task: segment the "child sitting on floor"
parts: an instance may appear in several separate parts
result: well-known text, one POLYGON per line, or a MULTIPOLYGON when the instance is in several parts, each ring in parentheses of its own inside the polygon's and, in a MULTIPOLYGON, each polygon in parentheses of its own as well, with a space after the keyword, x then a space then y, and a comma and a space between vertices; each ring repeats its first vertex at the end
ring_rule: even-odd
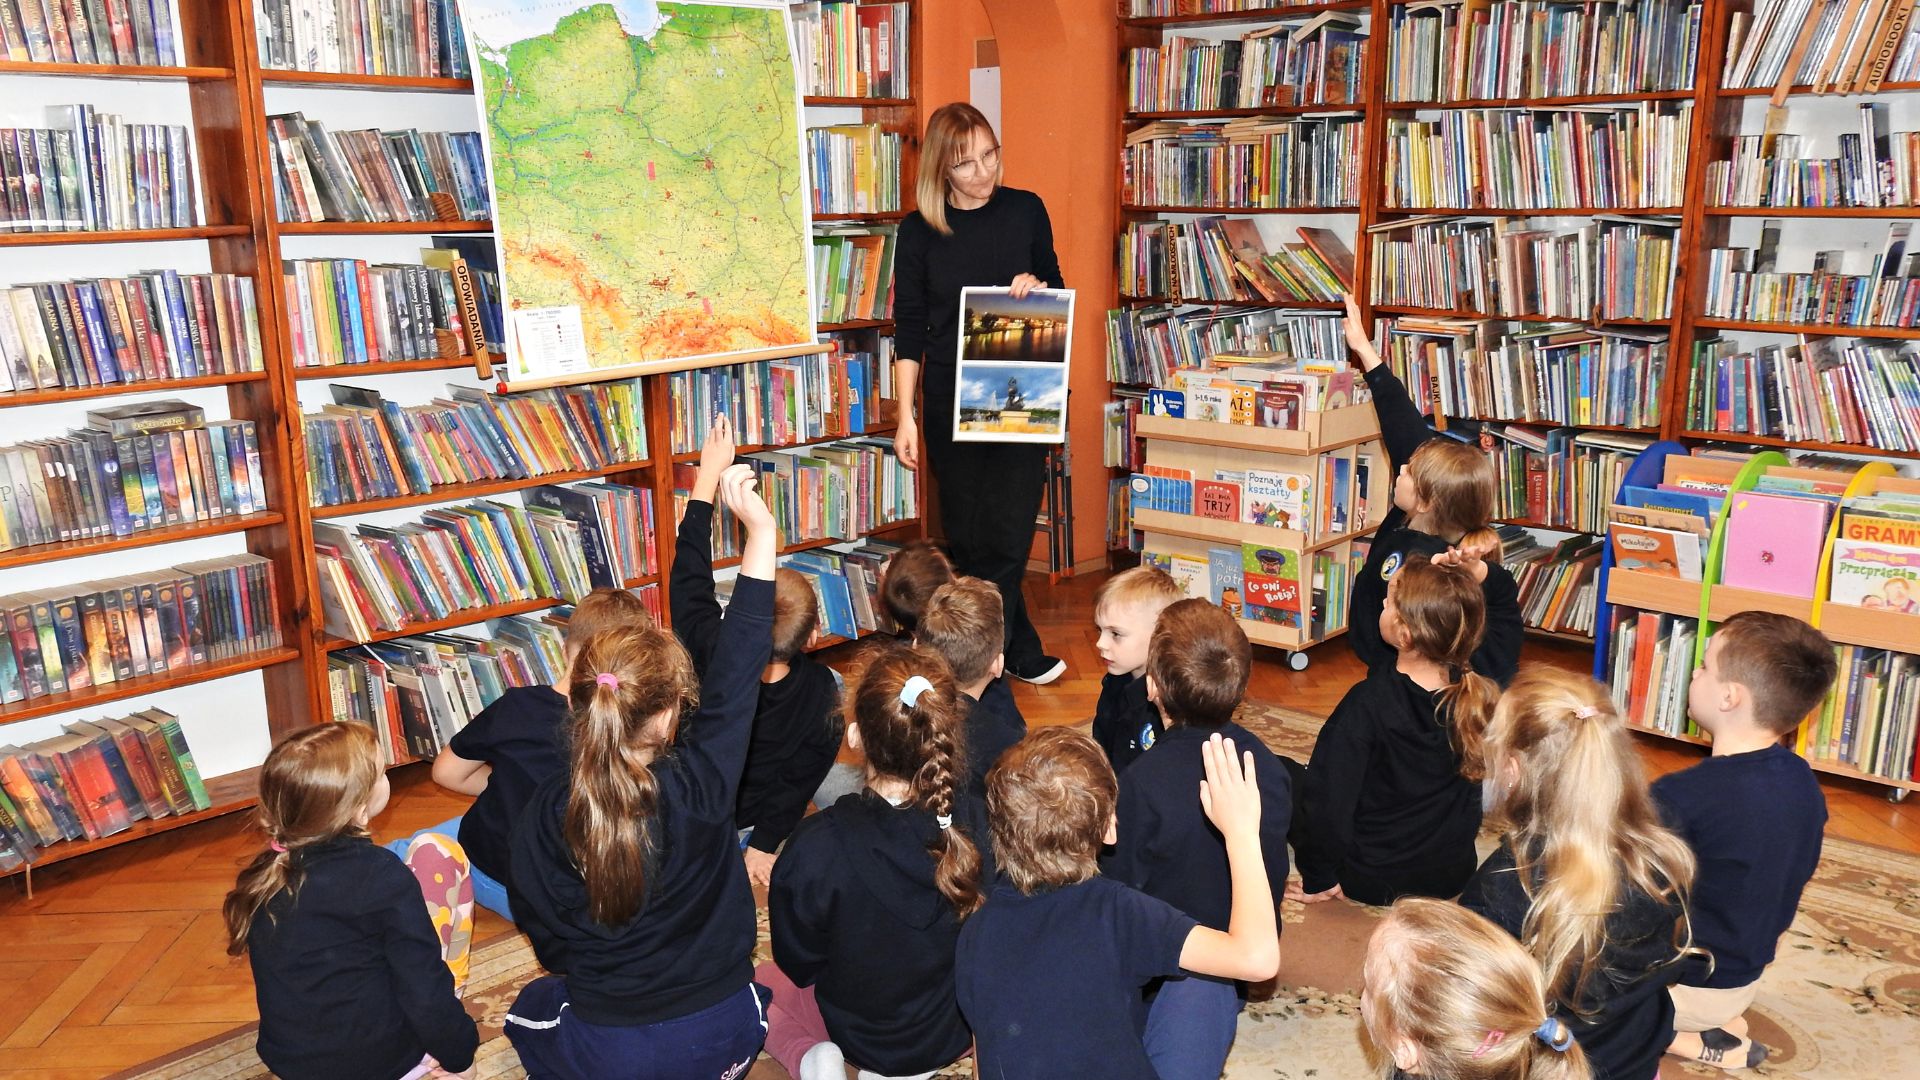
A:
POLYGON ((1174 578, 1155 567, 1133 567, 1111 577, 1096 594, 1097 651, 1106 668, 1092 723, 1092 737, 1102 749, 1117 776, 1152 745, 1165 730, 1159 709, 1148 699, 1144 676, 1149 656, 1149 643, 1161 612, 1184 596, 1174 578))
POLYGON ((969 790, 984 798, 986 774, 1002 753, 1026 735, 1026 723, 1017 710, 994 709, 981 699, 988 686, 1004 672, 1002 598, 996 585, 978 578, 960 577, 938 588, 929 599, 915 635, 916 643, 940 655, 950 668, 968 709, 965 725, 969 790))

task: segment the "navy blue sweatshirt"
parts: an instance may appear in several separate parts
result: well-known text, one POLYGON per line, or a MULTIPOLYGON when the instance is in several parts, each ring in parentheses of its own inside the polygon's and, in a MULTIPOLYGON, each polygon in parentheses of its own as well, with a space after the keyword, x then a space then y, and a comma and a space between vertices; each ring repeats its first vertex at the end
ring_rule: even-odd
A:
POLYGON ((1668 825, 1686 839, 1698 858, 1698 869, 1689 901, 1697 943, 1711 952, 1715 963, 1709 976, 1703 964, 1690 964, 1682 983, 1714 988, 1735 988, 1753 983, 1774 958, 1779 939, 1792 922, 1803 891, 1818 865, 1828 813, 1825 798, 1806 760, 1784 747, 1777 745, 1755 752, 1713 757, 1653 782, 1652 792, 1668 825))
MULTIPOLYGON (((945 212, 952 235, 940 235, 917 213, 909 214, 899 226, 894 283, 897 359, 925 363, 946 372, 949 382, 957 353, 957 327, 961 291, 966 287, 1006 286, 1021 273, 1030 273, 1055 289, 1064 285, 1047 211, 1038 194, 1001 186, 979 209, 963 210, 948 206, 945 212)), ((932 378, 923 373, 923 386, 932 378)))
POLYGON ((1103 676, 1091 732, 1092 737, 1105 753, 1117 776, 1121 774, 1165 733, 1165 726, 1157 707, 1147 699, 1145 675, 1110 674, 1103 676))
POLYGON ((448 749, 463 759, 486 763, 490 768, 487 785, 461 820, 458 839, 476 868, 503 885, 510 878, 510 833, 532 794, 541 783, 567 769, 566 734, 571 715, 567 699, 549 685, 510 688, 451 738, 448 749))
POLYGON ((983 691, 983 698, 978 700, 962 694, 969 707, 969 713, 964 726, 970 782, 969 791, 984 799, 986 775, 1004 752, 1022 739, 1027 731, 1024 720, 1016 709, 1010 713, 987 702, 983 691))
POLYGON ((333 1080, 340 1077, 398 1080, 430 1053, 450 1073, 470 1067, 478 1044, 477 1029, 458 998, 418 882, 398 856, 363 837, 344 837, 295 851, 291 857, 302 874, 296 896, 281 890, 256 914, 246 940, 260 1018, 257 1050, 262 1061, 282 1080, 333 1080))
MULTIPOLYGON (((1452 546, 1448 540, 1407 527, 1407 513, 1394 505, 1373 538, 1369 555, 1353 585, 1347 637, 1359 659, 1370 669, 1384 660, 1391 661, 1397 651, 1381 638, 1379 623, 1389 579, 1412 554, 1443 554, 1452 546)), ((1519 606, 1517 584, 1495 555, 1486 562, 1488 574, 1483 584, 1485 599, 1485 633, 1471 660, 1473 670, 1506 686, 1517 673, 1525 629, 1519 606)), ((1413 404, 1400 380, 1384 363, 1365 373, 1394 478, 1428 438, 1437 438, 1413 404)))
MULTIPOLYGON (((893 805, 869 789, 840 800, 800 824, 774 868, 768 899, 773 956, 782 971, 798 986, 812 986, 829 1034, 851 1063, 887 1075, 912 1075, 945 1066, 966 1052, 973 1039, 954 997, 953 962, 960 921, 934 882, 936 860, 928 851, 940 835, 931 811, 893 805)), ((964 832, 982 854, 982 892, 993 882, 994 868, 985 805, 967 794, 956 793, 953 828, 964 832)))
POLYGON ((1481 823, 1481 786, 1462 777, 1447 718, 1437 711, 1437 695, 1396 670, 1388 658, 1346 694, 1320 731, 1306 771, 1302 820, 1293 832, 1304 889, 1313 894, 1339 885, 1343 870, 1357 871, 1371 881, 1417 880, 1429 885, 1429 891, 1451 896, 1465 883, 1476 862, 1475 840, 1481 823), (1434 869, 1460 868, 1447 884, 1434 887, 1434 869))
POLYGON ((733 824, 737 787, 747 750, 759 677, 770 653, 773 582, 741 576, 720 628, 695 715, 682 720, 675 745, 651 767, 658 790, 657 812, 649 822, 655 854, 640 912, 622 927, 602 926, 589 915, 587 892, 563 833, 571 774, 558 775, 538 788, 514 833, 510 904, 543 967, 566 978, 569 1003, 582 1020, 601 1025, 642 1025, 687 1015, 722 1001, 751 982, 756 926, 754 904, 733 824))
MULTIPOLYGON (((832 671, 804 653, 790 659, 787 674, 778 681, 760 684, 751 737, 735 809, 736 827, 754 829, 748 844, 755 849, 772 854, 785 841, 804 815, 809 802, 833 764, 841 746, 840 693, 832 671)), ((715 594, 711 555, 713 503, 690 499, 680 526, 668 591, 672 627, 693 658, 696 672, 704 674, 711 662, 720 627, 721 609, 715 594)))

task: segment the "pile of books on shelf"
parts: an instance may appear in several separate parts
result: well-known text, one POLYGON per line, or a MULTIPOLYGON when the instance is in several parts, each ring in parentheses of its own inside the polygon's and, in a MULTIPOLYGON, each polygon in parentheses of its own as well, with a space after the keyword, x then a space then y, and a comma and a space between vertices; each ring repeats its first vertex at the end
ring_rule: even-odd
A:
POLYGON ((256 513, 269 505, 253 421, 205 421, 201 408, 176 401, 160 401, 89 412, 89 426, 63 435, 0 448, 0 550, 120 536, 256 513))
POLYGON ((1452 110, 1431 121, 1396 117, 1387 119, 1386 163, 1387 203, 1391 207, 1469 209, 1677 208, 1683 204, 1693 103, 1661 101, 1609 108, 1452 110))
POLYGON ((90 104, 47 107, 52 128, 0 128, 0 189, 4 189, 4 206, 0 206, 0 232, 31 232, 191 228, 200 224, 189 130, 183 125, 125 123, 118 115, 98 113, 90 104))
POLYGON ((697 452, 704 444, 714 415, 727 414, 738 445, 781 446, 864 434, 893 422, 892 337, 881 336, 878 351, 818 354, 779 361, 763 361, 671 373, 668 377, 673 454, 697 452))
POLYGON ((1103 465, 1110 468, 1123 468, 1137 472, 1144 464, 1142 445, 1136 434, 1136 421, 1145 408, 1147 392, 1137 387, 1120 386, 1114 389, 1114 398, 1103 407, 1103 465))
POLYGON ((1509 219, 1470 221, 1448 218, 1414 218, 1383 223, 1370 229, 1374 250, 1371 274, 1375 303, 1523 317, 1665 320, 1669 315, 1679 221, 1596 219, 1572 232, 1515 227, 1509 219))
POLYGON ((184 275, 168 269, 119 278, 101 278, 0 288, 0 392, 69 389, 260 371, 263 365, 254 280, 229 274, 184 275))
POLYGON ((1551 545, 1543 544, 1525 529, 1509 525, 1499 528, 1502 544, 1500 562, 1516 580, 1521 617, 1528 628, 1551 633, 1592 637, 1598 597, 1597 573, 1604 543, 1590 534, 1578 533, 1551 545))
POLYGON ((1789 133, 1734 136, 1731 159, 1707 163, 1707 198, 1712 205, 1746 207, 1896 207, 1920 205, 1920 131, 1888 132, 1887 103, 1871 102, 1859 104, 1859 132, 1838 135, 1836 157, 1816 158, 1805 155, 1811 138, 1789 133))
POLYGON ((1635 458, 1653 442, 1652 437, 1586 431, 1570 428, 1541 429, 1512 424, 1491 423, 1480 426, 1480 444, 1493 460, 1497 481, 1494 511, 1496 519, 1521 522, 1542 527, 1597 533, 1605 527, 1607 509, 1635 458))
POLYGON ((256 5, 257 51, 264 68, 385 76, 469 78, 467 43, 455 0, 267 0, 256 5))
MULTIPOLYGON (((1920 779, 1914 758, 1915 725, 1920 716, 1920 655, 1844 644, 1835 647, 1841 673, 1832 699, 1803 734, 1809 755, 1838 761, 1877 775, 1920 779)), ((1920 641, 1920 495, 1889 493, 1851 498, 1841 507, 1839 531, 1834 541, 1829 601, 1838 605, 1906 616, 1913 621, 1911 640, 1920 641)))
POLYGON ((1619 501, 1608 508, 1608 540, 1614 554, 1614 569, 1640 572, 1692 582, 1702 581, 1711 524, 1718 511, 1712 497, 1688 491, 1629 487, 1622 490, 1619 501))
POLYGON ((1304 553, 1251 542, 1231 547, 1209 546, 1206 558, 1188 554, 1142 550, 1142 565, 1157 567, 1172 576, 1188 597, 1206 599, 1241 619, 1298 629, 1313 641, 1347 628, 1352 576, 1363 565, 1369 545, 1365 539, 1355 540, 1348 552, 1332 549, 1304 553))
POLYGON ((1668 352, 1667 332, 1548 323, 1508 323, 1503 321, 1404 316, 1383 321, 1383 354, 1423 414, 1491 420, 1646 428, 1658 428, 1668 352))
POLYGON ((812 195, 811 207, 814 214, 837 214, 891 212, 901 209, 901 160, 905 137, 872 123, 808 128, 806 132, 812 195))
POLYGON ((1326 117, 1287 119, 1252 117, 1217 123, 1186 124, 1160 120, 1128 133, 1122 153, 1122 201, 1128 205, 1226 208, 1304 207, 1357 208, 1360 196, 1364 121, 1358 117, 1326 117))
POLYGON ((1525 0, 1498 0, 1480 5, 1419 3, 1397 4, 1390 9, 1390 51, 1386 96, 1389 101, 1430 102, 1648 93, 1692 90, 1702 25, 1703 4, 1666 0, 1630 5, 1544 6, 1525 0))
MULTIPOLYGON (((1876 611, 1920 616, 1920 495, 1890 493, 1855 497, 1846 501, 1840 510, 1840 525, 1833 552, 1829 598, 1832 603, 1876 611)), ((1920 620, 1913 627, 1920 631, 1920 620)))
POLYGON ((67 724, 62 735, 21 746, 0 746, 0 872, 37 861, 42 849, 64 841, 93 840, 127 831, 134 821, 183 816, 211 808, 212 802, 177 716, 158 708, 149 708, 128 716, 67 724))
POLYGON ((1920 451, 1920 351, 1910 344, 1864 341, 1842 344, 1830 338, 1801 336, 1796 344, 1747 346, 1720 336, 1697 341, 1688 402, 1688 430, 1762 435, 1797 442, 1847 443, 1896 451, 1920 451))
POLYGON ((385 132, 376 129, 330 132, 320 123, 295 112, 268 116, 268 136, 273 145, 276 215, 283 222, 363 222, 485 220, 490 217, 490 196, 481 137, 477 132, 423 132, 413 129, 385 132))
POLYGON ((1216 469, 1212 478, 1195 478, 1191 470, 1149 465, 1130 479, 1132 509, 1146 510, 1302 532, 1312 542, 1344 535, 1367 520, 1367 498, 1370 488, 1372 462, 1365 456, 1328 454, 1320 457, 1318 470, 1253 469, 1216 469))
POLYGON ((1608 680, 1618 711, 1628 724, 1671 735, 1697 735, 1687 715, 1687 700, 1699 627, 1698 618, 1615 607, 1613 628, 1608 642, 1611 649, 1608 680))
POLYGON ((909 3, 856 3, 851 0, 808 1, 791 5, 796 64, 802 93, 811 96, 904 99, 913 96, 910 66, 909 3))
MULTIPOLYGON (((1913 327, 1920 324, 1920 251, 1907 252, 1911 223, 1891 223, 1884 247, 1873 255, 1864 275, 1844 273, 1850 252, 1840 249, 1814 252, 1810 272, 1777 271, 1774 246, 1764 237, 1758 249, 1734 247, 1710 249, 1705 284, 1705 315, 1715 318, 1843 327, 1913 327)), ((1769 222, 1764 228, 1777 238, 1777 223, 1769 222)))
POLYGON ((788 545, 819 540, 853 540, 882 527, 918 517, 918 474, 900 463, 891 438, 871 437, 813 446, 793 452, 758 452, 743 458, 758 470, 758 489, 770 507, 784 542, 788 545))
POLYGON ((335 404, 303 417, 310 488, 318 506, 324 506, 427 493, 444 486, 487 481, 514 480, 575 471, 608 471, 621 464, 642 462, 647 452, 642 392, 638 379, 509 394, 492 394, 471 387, 449 386, 449 397, 424 405, 403 407, 372 390, 335 383, 330 388, 335 404))
POLYGON ((792 554, 781 559, 781 566, 807 576, 813 586, 820 613, 820 630, 823 636, 850 640, 875 631, 893 631, 895 627, 879 597, 879 581, 887 559, 898 549, 898 545, 872 541, 848 551, 825 548, 792 554))
POLYGON ((1128 110, 1138 112, 1207 111, 1353 103, 1361 98, 1366 36, 1360 32, 1361 20, 1349 11, 1324 12, 1302 23, 1279 23, 1248 32, 1237 39, 1220 40, 1170 35, 1158 45, 1131 49, 1128 58, 1128 110))
POLYGON ((1272 308, 1224 308, 1196 311, 1168 305, 1146 305, 1109 311, 1107 322, 1108 355, 1112 381, 1137 385, 1170 386, 1178 369, 1207 367, 1217 355, 1268 352, 1308 361, 1345 363, 1346 351, 1341 316, 1320 312, 1303 312, 1272 308))
POLYGON ((1164 298, 1172 301, 1337 303, 1351 277, 1353 259, 1347 247, 1330 229, 1299 227, 1300 242, 1281 244, 1271 252, 1252 219, 1209 216, 1188 222, 1156 221, 1127 222, 1122 238, 1121 292, 1130 296, 1164 298))
POLYGON ((1162 18, 1236 12, 1262 12, 1273 9, 1294 6, 1310 6, 1303 0, 1293 3, 1276 3, 1271 0, 1130 0, 1128 10, 1130 16, 1140 18, 1162 18))
POLYGON ((1326 411, 1367 403, 1371 400, 1367 385, 1344 360, 1297 359, 1284 353, 1216 353, 1208 367, 1175 370, 1165 384, 1148 390, 1145 411, 1156 416, 1284 430, 1300 430, 1304 413, 1326 411))
POLYGON ((0 5, 0 58, 16 62, 177 66, 180 62, 172 5, 168 0, 117 0, 110 2, 62 3, 28 0, 0 5))
POLYGON ((1813 0, 1758 0, 1751 11, 1736 10, 1731 14, 1723 72, 1724 88, 1771 88, 1785 81, 1823 93, 1877 93, 1887 81, 1913 78, 1917 40, 1910 28, 1911 6, 1885 0, 1862 3, 1817 3, 1813 0))
POLYGON ((825 325, 862 320, 883 320, 891 318, 893 298, 892 282, 898 227, 891 224, 877 225, 816 227, 812 237, 815 296, 818 302, 817 321, 825 325))
POLYGON ((288 301, 294 365, 299 368, 445 359, 503 349, 503 331, 496 273, 472 266, 456 248, 422 249, 422 264, 373 264, 357 259, 288 260, 283 263, 282 281, 288 301))

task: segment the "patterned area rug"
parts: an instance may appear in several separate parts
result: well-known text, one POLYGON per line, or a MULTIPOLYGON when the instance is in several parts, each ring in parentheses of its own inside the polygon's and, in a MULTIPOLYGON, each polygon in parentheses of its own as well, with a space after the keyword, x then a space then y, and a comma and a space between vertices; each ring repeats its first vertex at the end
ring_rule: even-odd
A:
MULTIPOLYGON (((1920 858, 1830 837, 1819 868, 1750 1016, 1755 1037, 1775 1048, 1772 1059, 1752 1075, 1791 1080, 1833 1080, 1920 1075, 1905 1065, 1920 1042, 1920 858)), ((1345 1080, 1370 1075, 1358 1033, 1358 964, 1378 910, 1343 902, 1308 907, 1285 905, 1285 964, 1270 996, 1248 1005, 1226 1073, 1227 1080, 1345 1080)), ((500 1027, 517 991, 540 971, 524 938, 512 933, 476 947, 467 1002, 483 1037, 476 1075, 484 1079, 525 1076, 500 1027)), ((254 1052, 251 1025, 109 1080, 234 1080, 267 1076, 254 1052)), ((1278 753, 1305 760, 1322 720, 1276 706, 1248 706, 1239 719, 1278 753)), ((1668 1061, 1663 1076, 1721 1076, 1718 1070, 1668 1061)), ((764 1057, 749 1075, 750 1080, 779 1080, 785 1072, 764 1057)), ((764 908, 757 960, 767 956, 764 908)), ((942 1075, 971 1076, 968 1067, 942 1075)))

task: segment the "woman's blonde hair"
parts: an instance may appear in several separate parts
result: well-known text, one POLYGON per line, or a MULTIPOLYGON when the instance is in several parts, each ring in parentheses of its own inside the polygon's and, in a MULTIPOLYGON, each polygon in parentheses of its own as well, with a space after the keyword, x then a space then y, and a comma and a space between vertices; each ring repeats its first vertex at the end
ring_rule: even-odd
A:
POLYGON ((1566 1044, 1562 1051, 1536 1033, 1553 1013, 1539 965, 1511 936, 1487 919, 1450 901, 1407 897, 1396 902, 1370 939, 1363 967, 1364 992, 1360 1006, 1369 1052, 1385 1077, 1397 1076, 1391 1050, 1400 1039, 1415 1044, 1420 1055, 1419 1075, 1440 1080, 1588 1080, 1591 1073, 1584 1053, 1564 1026, 1549 1026, 1548 1033, 1566 1044))
POLYGON ((1425 554, 1414 554, 1389 583, 1399 619, 1407 634, 1407 650, 1449 668, 1449 683, 1440 693, 1440 703, 1447 712, 1451 740, 1461 755, 1463 773, 1469 780, 1481 780, 1479 744, 1501 692, 1495 681, 1470 669, 1471 659, 1482 640, 1485 622, 1485 592, 1464 568, 1433 564, 1425 554))
POLYGON ((296 895, 303 877, 299 859, 303 849, 347 836, 367 837, 367 831, 355 818, 371 797, 382 771, 381 755, 372 729, 355 723, 328 723, 300 729, 280 741, 270 752, 260 772, 257 820, 270 845, 243 868, 222 906, 229 937, 227 951, 230 956, 244 953, 250 929, 261 908, 283 890, 296 895))
POLYGON ((1544 971, 1550 996, 1576 1010, 1581 1010, 1587 981, 1596 973, 1607 944, 1606 922, 1629 886, 1650 896, 1680 901, 1683 913, 1675 928, 1676 953, 1693 953, 1683 902, 1695 875, 1695 857, 1682 838, 1660 824, 1638 757, 1606 689, 1589 677, 1539 666, 1520 674, 1501 698, 1483 740, 1484 774, 1495 788, 1490 817, 1513 850, 1519 882, 1531 900, 1519 938, 1544 971))
MULTIPOLYGON (((938 233, 951 236, 952 230, 946 218, 949 168, 963 159, 975 132, 982 131, 997 142, 990 121, 975 106, 962 102, 954 102, 941 107, 929 118, 921 152, 915 187, 916 205, 921 216, 938 233)), ((995 188, 1000 184, 1000 169, 995 167, 995 188)))
POLYGON ((1449 438, 1432 438, 1422 444, 1408 461, 1408 470, 1417 497, 1429 507, 1427 523, 1434 534, 1452 542, 1487 527, 1493 514, 1496 478, 1491 458, 1479 449, 1449 438))

